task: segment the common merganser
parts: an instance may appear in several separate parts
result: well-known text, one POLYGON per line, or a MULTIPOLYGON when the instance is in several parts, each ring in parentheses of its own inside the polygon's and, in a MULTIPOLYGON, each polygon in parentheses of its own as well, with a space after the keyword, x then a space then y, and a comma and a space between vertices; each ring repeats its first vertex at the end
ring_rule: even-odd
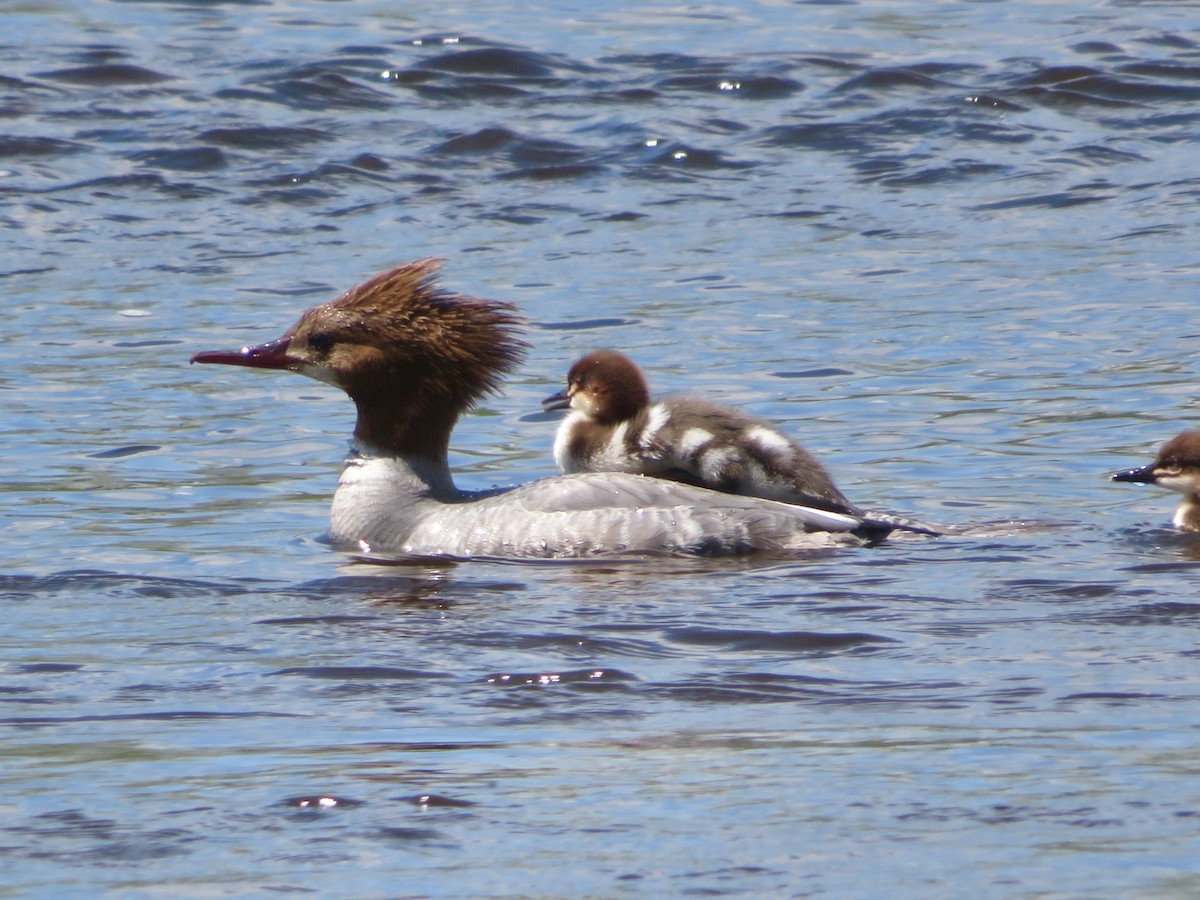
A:
POLYGON ((527 345, 516 336, 521 321, 512 305, 451 294, 435 284, 441 260, 423 259, 386 272, 307 312, 278 340, 238 350, 201 352, 191 361, 293 371, 343 389, 357 405, 357 419, 350 451, 332 501, 329 541, 370 553, 427 556, 519 558, 580 557, 606 553, 719 555, 763 551, 787 553, 840 544, 859 544, 884 538, 891 527, 840 513, 727 494, 656 478, 619 473, 554 476, 509 489, 468 494, 455 488, 447 458, 450 434, 459 416, 497 387, 522 358, 527 345))
POLYGON ((1200 430, 1183 432, 1170 440, 1161 448, 1154 461, 1150 464, 1116 473, 1111 476, 1111 481, 1154 484, 1180 492, 1184 497, 1174 515, 1172 523, 1177 529, 1193 532, 1200 532, 1200 430))
POLYGON ((546 410, 570 409, 556 433, 553 455, 562 472, 622 472, 657 476, 725 492, 827 510, 910 531, 934 535, 942 533, 936 529, 892 514, 867 512, 852 504, 834 483, 827 469, 809 452, 768 423, 733 408, 691 397, 667 397, 651 403, 649 388, 641 369, 625 355, 608 348, 586 354, 569 369, 566 389, 542 401, 546 410))

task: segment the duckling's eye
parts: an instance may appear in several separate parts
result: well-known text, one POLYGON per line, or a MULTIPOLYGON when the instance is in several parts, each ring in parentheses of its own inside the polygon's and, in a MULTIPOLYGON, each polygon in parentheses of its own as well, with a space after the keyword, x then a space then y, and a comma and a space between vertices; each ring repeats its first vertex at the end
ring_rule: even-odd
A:
POLYGON ((318 353, 325 354, 331 350, 334 343, 333 337, 327 333, 315 333, 308 336, 308 346, 318 353))

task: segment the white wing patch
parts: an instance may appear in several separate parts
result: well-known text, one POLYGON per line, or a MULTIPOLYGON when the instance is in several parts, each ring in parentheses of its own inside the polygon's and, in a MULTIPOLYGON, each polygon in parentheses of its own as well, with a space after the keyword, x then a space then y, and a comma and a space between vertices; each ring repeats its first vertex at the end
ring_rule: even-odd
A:
POLYGON ((756 495, 770 497, 774 494, 766 493, 776 486, 768 476, 762 465, 756 460, 751 459, 746 464, 743 476, 744 485, 753 487, 756 495))
POLYGON ((755 444, 766 454, 779 456, 790 455, 792 447, 791 442, 783 435, 772 429, 760 425, 749 428, 745 434, 745 440, 749 443, 755 444))
POLYGON ((642 450, 648 450, 659 433, 668 422, 670 418, 670 411, 666 405, 660 402, 654 404, 649 408, 645 425, 637 443, 642 450))
POLYGON ((723 470, 739 456, 737 449, 727 446, 722 447, 714 447, 704 450, 701 454, 697 462, 699 473, 707 484, 716 484, 722 479, 723 470))
POLYGON ((594 471, 630 471, 631 456, 626 445, 626 436, 628 431, 629 423, 625 421, 617 425, 613 430, 607 442, 594 457, 590 468, 594 471))
POLYGON ((713 440, 715 436, 710 432, 700 427, 692 427, 687 430, 680 439, 678 451, 681 458, 690 458, 713 440))

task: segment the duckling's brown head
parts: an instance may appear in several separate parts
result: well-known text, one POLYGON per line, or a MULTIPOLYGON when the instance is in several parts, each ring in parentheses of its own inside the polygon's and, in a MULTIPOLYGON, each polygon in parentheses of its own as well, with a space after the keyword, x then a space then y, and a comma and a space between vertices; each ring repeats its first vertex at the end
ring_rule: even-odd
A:
POLYGON ((613 424, 630 419, 650 402, 648 386, 640 369, 632 360, 617 351, 606 349, 589 353, 573 364, 568 374, 566 389, 542 402, 546 409, 574 408, 600 424, 613 424))
POLYGON ((1163 445, 1153 463, 1113 474, 1112 481, 1155 484, 1187 494, 1192 494, 1200 490, 1200 431, 1184 431, 1163 445))

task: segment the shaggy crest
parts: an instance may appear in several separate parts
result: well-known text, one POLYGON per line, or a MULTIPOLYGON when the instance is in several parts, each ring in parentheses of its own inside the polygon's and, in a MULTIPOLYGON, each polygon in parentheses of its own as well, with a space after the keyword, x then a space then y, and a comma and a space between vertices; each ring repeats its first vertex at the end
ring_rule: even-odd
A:
POLYGON ((522 321, 512 304, 483 300, 444 291, 436 283, 442 259, 426 258, 397 267, 351 289, 333 301, 308 311, 288 335, 306 344, 318 359, 323 349, 334 350, 330 362, 337 364, 336 347, 354 347, 358 356, 353 367, 348 367, 337 382, 354 398, 419 383, 442 401, 463 410, 498 389, 504 375, 513 370, 523 359, 527 344, 517 337, 522 321))

